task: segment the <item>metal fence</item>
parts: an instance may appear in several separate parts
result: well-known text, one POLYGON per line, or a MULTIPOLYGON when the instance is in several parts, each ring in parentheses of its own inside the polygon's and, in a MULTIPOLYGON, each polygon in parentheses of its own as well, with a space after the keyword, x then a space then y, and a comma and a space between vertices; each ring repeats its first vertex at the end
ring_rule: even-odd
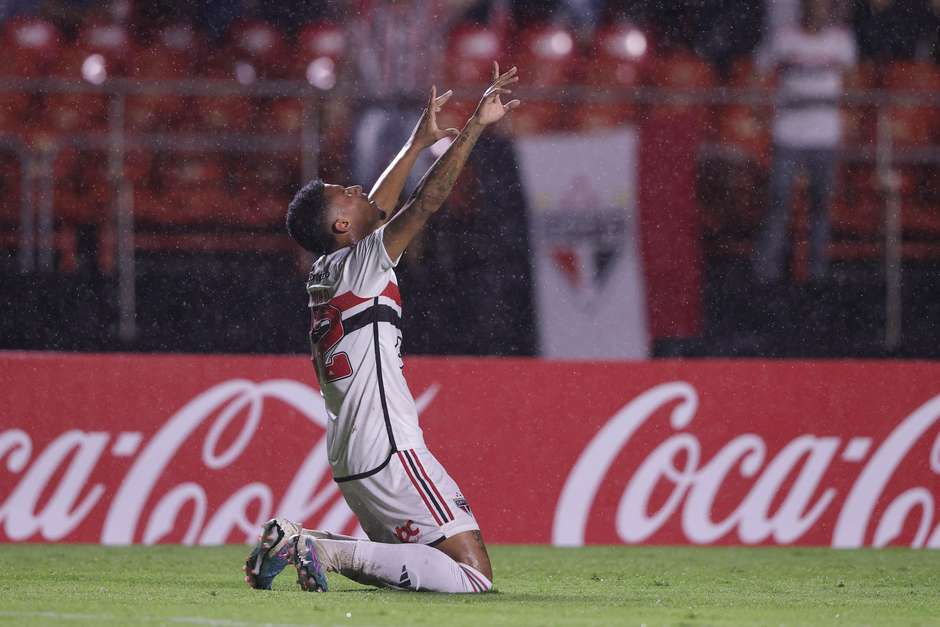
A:
MULTIPOLYGON (((10 79, 0 81, 0 91, 42 95, 72 93, 106 95, 109 105, 105 132, 55 135, 43 141, 28 142, 16 135, 0 135, 0 151, 10 154, 19 165, 19 220, 16 233, 17 264, 21 273, 53 271, 56 209, 54 166, 58 153, 68 148, 100 151, 106 156, 110 206, 108 220, 115 232, 120 337, 130 341, 136 336, 134 186, 138 183, 125 174, 127 155, 133 151, 185 151, 253 153, 269 154, 293 152, 299 157, 303 179, 313 178, 319 169, 321 116, 330 94, 296 81, 273 81, 244 86, 228 81, 199 80, 143 82, 117 78, 97 87, 86 82, 49 79, 10 79), (144 95, 219 97, 234 95, 258 99, 296 98, 302 105, 302 117, 299 134, 211 133, 197 132, 147 133, 129 132, 124 121, 128 97, 144 95)), ((895 167, 905 163, 921 163, 940 170, 940 146, 927 144, 898 148, 893 140, 888 110, 895 106, 928 106, 940 109, 940 95, 927 92, 874 90, 846 92, 844 104, 869 107, 875 110, 877 131, 874 144, 850 147, 847 158, 874 164, 883 197, 883 260, 886 296, 886 324, 884 344, 889 351, 901 342, 902 222, 903 207, 895 167)), ((652 88, 595 89, 576 85, 564 90, 521 88, 515 94, 524 100, 552 101, 564 105, 587 103, 631 103, 642 106, 679 105, 718 106, 732 104, 771 107, 774 95, 761 89, 731 89, 683 90, 652 88)), ((456 92, 456 98, 474 99, 479 91, 465 88, 456 92)), ((702 147, 704 152, 717 147, 713 144, 702 147)), ((423 95, 416 95, 415 102, 423 101, 423 95)))

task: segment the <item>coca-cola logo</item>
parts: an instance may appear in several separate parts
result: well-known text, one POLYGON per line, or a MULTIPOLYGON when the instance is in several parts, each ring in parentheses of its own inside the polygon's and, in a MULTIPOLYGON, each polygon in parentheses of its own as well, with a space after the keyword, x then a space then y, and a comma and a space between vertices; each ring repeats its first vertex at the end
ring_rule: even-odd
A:
MULTIPOLYGON (((940 525, 935 526, 935 498, 926 486, 913 486, 886 500, 885 488, 912 449, 940 419, 940 396, 935 396, 902 420, 877 448, 870 437, 796 436, 771 458, 764 438, 751 432, 732 436, 710 459, 704 459, 699 438, 685 430, 694 421, 700 400, 694 386, 682 381, 655 386, 628 403, 601 428, 581 454, 566 480, 554 514, 552 542, 565 547, 585 544, 585 533, 597 493, 607 479, 614 460, 626 452, 645 456, 627 481, 618 505, 614 522, 618 536, 625 543, 643 543, 677 516, 686 540, 698 544, 714 543, 732 534, 739 543, 754 544, 770 541, 785 545, 797 541, 835 507, 839 507, 830 541, 833 548, 863 547, 873 524, 872 545, 881 547, 896 541, 909 518, 916 519, 916 530, 910 546, 940 548, 940 525), (668 421, 675 432, 650 451, 630 451, 631 438, 658 411, 673 404, 668 421), (820 484, 837 455, 843 462, 860 463, 867 460, 846 494, 820 484), (712 508, 719 494, 732 492, 744 496, 733 510, 717 521, 712 508), (669 486, 669 496, 652 506, 653 490, 662 483, 669 486), (879 519, 872 520, 879 502, 884 507, 879 519)), ((931 473, 940 474, 940 436, 934 438, 927 461, 931 473)))
MULTIPOLYGON (((11 475, 22 475, 0 506, 0 528, 10 540, 24 540, 39 536, 46 540, 64 540, 105 501, 106 487, 102 481, 88 482, 96 475, 105 455, 134 459, 108 503, 99 540, 104 544, 157 543, 176 533, 181 522, 186 526, 178 540, 185 544, 215 544, 254 537, 261 523, 276 514, 311 522, 328 529, 353 529, 361 535, 353 516, 332 480, 327 455, 327 411, 319 391, 293 380, 271 380, 258 383, 244 379, 234 379, 218 384, 198 395, 173 414, 147 442, 140 432, 119 432, 66 430, 39 452, 35 451, 31 436, 21 428, 0 432, 0 458, 11 475), (225 473, 257 443, 255 436, 263 420, 274 420, 282 415, 264 410, 274 400, 299 413, 314 429, 301 429, 304 425, 283 425, 284 437, 304 438, 299 464, 287 457, 252 461, 274 464, 291 479, 281 494, 262 481, 248 481, 227 495, 220 504, 210 504, 210 490, 202 483, 214 473, 225 473), (183 461, 191 468, 195 457, 199 468, 191 479, 162 489, 157 489, 170 467, 183 461), (199 456, 180 454, 186 443, 199 445, 199 456), (191 442, 196 433, 205 434, 201 442, 191 442)), ((434 385, 416 400, 420 411, 432 401, 438 389, 434 385)))

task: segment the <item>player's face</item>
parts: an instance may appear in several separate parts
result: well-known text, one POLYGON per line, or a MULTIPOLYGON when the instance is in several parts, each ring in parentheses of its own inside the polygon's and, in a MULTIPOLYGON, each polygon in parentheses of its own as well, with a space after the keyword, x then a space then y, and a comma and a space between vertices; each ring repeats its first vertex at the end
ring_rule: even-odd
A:
POLYGON ((357 240, 363 238, 380 226, 388 215, 367 197, 360 185, 345 187, 337 185, 326 184, 324 191, 326 201, 336 212, 336 218, 348 222, 348 230, 357 240))

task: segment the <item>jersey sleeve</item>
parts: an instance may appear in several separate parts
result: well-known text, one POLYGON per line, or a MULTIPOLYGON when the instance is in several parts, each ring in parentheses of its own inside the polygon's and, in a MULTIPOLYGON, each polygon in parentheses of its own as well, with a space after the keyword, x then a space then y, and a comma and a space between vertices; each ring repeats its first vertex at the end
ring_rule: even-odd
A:
POLYGON ((344 270, 344 277, 353 291, 360 296, 378 295, 387 285, 393 270, 400 259, 391 260, 384 245, 384 225, 355 245, 346 260, 344 270))

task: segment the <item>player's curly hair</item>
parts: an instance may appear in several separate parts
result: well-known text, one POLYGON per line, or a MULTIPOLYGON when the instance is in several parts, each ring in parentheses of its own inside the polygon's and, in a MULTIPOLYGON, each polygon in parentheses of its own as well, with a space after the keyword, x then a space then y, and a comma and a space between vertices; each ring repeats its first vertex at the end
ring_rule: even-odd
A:
POLYGON ((316 254, 322 254, 328 252, 332 242, 323 225, 325 212, 324 183, 321 179, 314 179, 308 183, 296 193, 288 206, 286 217, 286 227, 289 235, 295 242, 305 249, 316 254))

